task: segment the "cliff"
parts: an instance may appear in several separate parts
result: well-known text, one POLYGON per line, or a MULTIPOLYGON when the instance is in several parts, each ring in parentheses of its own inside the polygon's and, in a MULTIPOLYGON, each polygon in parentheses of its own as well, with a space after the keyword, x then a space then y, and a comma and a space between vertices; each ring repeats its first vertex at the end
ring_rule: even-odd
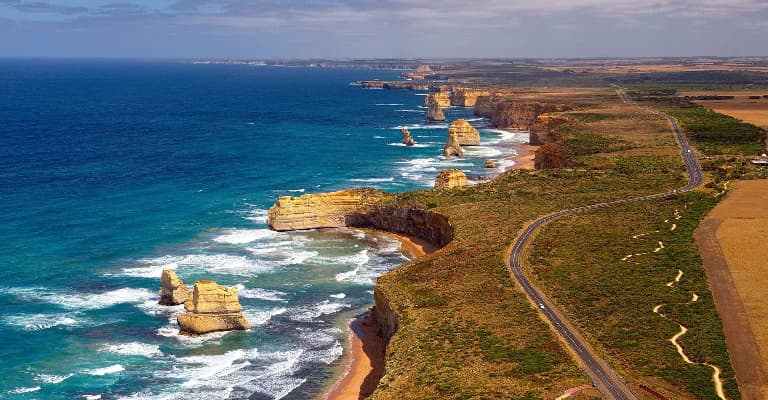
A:
POLYGON ((219 285, 214 282, 202 280, 195 283, 192 295, 184 304, 186 312, 176 317, 180 327, 180 334, 198 335, 217 331, 246 330, 251 328, 250 324, 241 313, 242 308, 238 300, 238 288, 229 288, 219 285))
POLYGON ((483 90, 472 89, 466 88, 453 88, 451 92, 450 99, 450 104, 454 106, 469 107, 475 107, 478 97, 484 96, 488 96, 490 92, 483 90))
POLYGON ((384 81, 374 80, 372 81, 355 81, 354 84, 359 85, 365 88, 372 89, 409 90, 430 90, 430 85, 426 83, 422 83, 410 81, 384 81))
POLYGON ((278 198, 277 202, 268 211, 268 225, 272 230, 282 231, 353 226, 360 226, 365 224, 365 216, 374 211, 376 205, 380 205, 386 194, 375 189, 366 188, 326 193, 304 195, 299 197, 283 196, 278 198))
POLYGON ((463 171, 455 169, 442 170, 436 177, 434 188, 437 189, 450 189, 450 188, 466 186, 467 184, 467 179, 466 175, 463 171))
POLYGON ((553 143, 548 143, 538 148, 535 152, 534 166, 536 170, 543 169, 554 169, 565 168, 567 164, 566 155, 566 151, 561 147, 553 143))
POLYGON ((174 270, 170 269, 164 269, 161 276, 160 305, 173 306, 185 303, 185 301, 190 297, 190 290, 177 276, 174 270))
POLYGON ((448 92, 441 91, 439 92, 433 92, 428 94, 425 98, 423 106, 430 107, 432 103, 436 102, 442 107, 451 107, 451 98, 448 92))
POLYGON ((429 121, 445 121, 446 118, 441 107, 437 102, 433 102, 430 106, 425 118, 429 121))
POLYGON ((509 96, 481 96, 475 104, 475 115, 491 119, 491 126, 497 128, 529 130, 539 116, 546 113, 559 112, 565 111, 571 108, 565 104, 531 101, 521 101, 509 96))
POLYGON ((460 145, 480 145, 480 139, 479 132, 464 119, 457 119, 450 125, 448 132, 448 136, 455 135, 460 145))
POLYGON ((530 129, 529 140, 529 145, 540 146, 549 143, 559 141, 564 138, 563 132, 558 129, 566 123, 574 121, 574 119, 565 115, 551 114, 542 114, 537 117, 530 129))
POLYGON ((278 231, 335 227, 367 227, 417 237, 428 241, 438 246, 443 246, 453 239, 453 229, 445 216, 436 212, 417 208, 407 208, 391 203, 392 197, 384 192, 368 188, 357 189, 328 193, 308 194, 297 197, 282 197, 270 208, 267 222, 270 228, 278 231))

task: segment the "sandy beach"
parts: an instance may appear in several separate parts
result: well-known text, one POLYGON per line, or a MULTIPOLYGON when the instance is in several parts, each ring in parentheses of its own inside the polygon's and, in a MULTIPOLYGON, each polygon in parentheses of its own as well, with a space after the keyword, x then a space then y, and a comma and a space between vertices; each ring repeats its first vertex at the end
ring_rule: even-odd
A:
POLYGON ((524 144, 517 148, 517 156, 511 157, 509 159, 515 162, 515 165, 507 169, 509 170, 520 169, 534 169, 534 164, 535 152, 538 146, 533 146, 528 144, 524 144))
MULTIPOLYGON (((373 393, 379 381, 384 374, 384 354, 385 350, 383 341, 378 331, 378 324, 372 313, 369 311, 351 320, 348 326, 347 357, 346 366, 342 374, 321 398, 325 400, 357 400, 368 396, 373 393)), ((436 246, 422 239, 380 231, 374 231, 400 240, 401 244, 400 249, 415 259, 438 250, 436 246)))

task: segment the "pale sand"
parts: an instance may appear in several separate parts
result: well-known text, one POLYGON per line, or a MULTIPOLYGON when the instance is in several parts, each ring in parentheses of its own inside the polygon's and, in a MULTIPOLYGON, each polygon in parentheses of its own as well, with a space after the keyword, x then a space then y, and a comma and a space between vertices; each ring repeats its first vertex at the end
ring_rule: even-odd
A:
MULTIPOLYGON (((384 347, 382 338, 378 334, 378 324, 371 313, 368 312, 350 321, 347 347, 347 365, 342 375, 321 398, 325 400, 356 400, 369 396, 375 389, 384 373, 384 347)), ((360 230, 382 234, 398 239, 401 243, 401 250, 409 254, 415 259, 435 251, 439 248, 423 239, 386 232, 367 229, 360 230)))
POLYGON ((535 169, 534 165, 535 153, 536 149, 538 149, 538 146, 534 146, 527 144, 525 144, 516 149, 518 155, 508 158, 516 163, 515 165, 507 169, 509 170, 522 169, 535 169))
POLYGON ((710 212, 696 231, 696 239, 712 290, 715 303, 723 321, 724 331, 730 356, 743 399, 747 400, 768 398, 768 298, 765 294, 765 289, 768 285, 768 261, 765 250, 768 246, 768 180, 738 181, 725 199, 710 212))

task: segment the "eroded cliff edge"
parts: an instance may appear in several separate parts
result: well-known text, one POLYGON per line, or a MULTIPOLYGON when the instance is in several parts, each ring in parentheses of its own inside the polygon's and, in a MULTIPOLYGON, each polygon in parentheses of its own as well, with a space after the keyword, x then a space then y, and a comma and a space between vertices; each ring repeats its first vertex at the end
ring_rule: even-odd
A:
MULTIPOLYGON (((438 212, 414 206, 404 206, 397 203, 394 196, 385 192, 370 188, 359 188, 328 193, 308 194, 297 197, 285 196, 279 198, 269 211, 267 224, 271 229, 282 231, 345 227, 370 228, 414 237, 425 240, 438 247, 443 247, 453 240, 454 230, 447 216, 438 212)), ((375 307, 374 312, 380 327, 384 344, 388 343, 399 327, 399 318, 394 305, 390 304, 387 293, 377 284, 374 290, 375 307)))

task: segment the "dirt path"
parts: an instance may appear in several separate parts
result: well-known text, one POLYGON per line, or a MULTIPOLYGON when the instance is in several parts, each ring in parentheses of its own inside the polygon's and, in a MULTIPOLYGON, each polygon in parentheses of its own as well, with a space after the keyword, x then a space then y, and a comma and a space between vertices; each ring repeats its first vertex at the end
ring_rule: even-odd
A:
POLYGON ((768 309, 768 296, 764 295, 768 283, 768 243, 768 180, 739 181, 723 201, 708 215, 694 233, 710 284, 717 309, 722 318, 727 345, 740 390, 744 400, 768 399, 768 309))

